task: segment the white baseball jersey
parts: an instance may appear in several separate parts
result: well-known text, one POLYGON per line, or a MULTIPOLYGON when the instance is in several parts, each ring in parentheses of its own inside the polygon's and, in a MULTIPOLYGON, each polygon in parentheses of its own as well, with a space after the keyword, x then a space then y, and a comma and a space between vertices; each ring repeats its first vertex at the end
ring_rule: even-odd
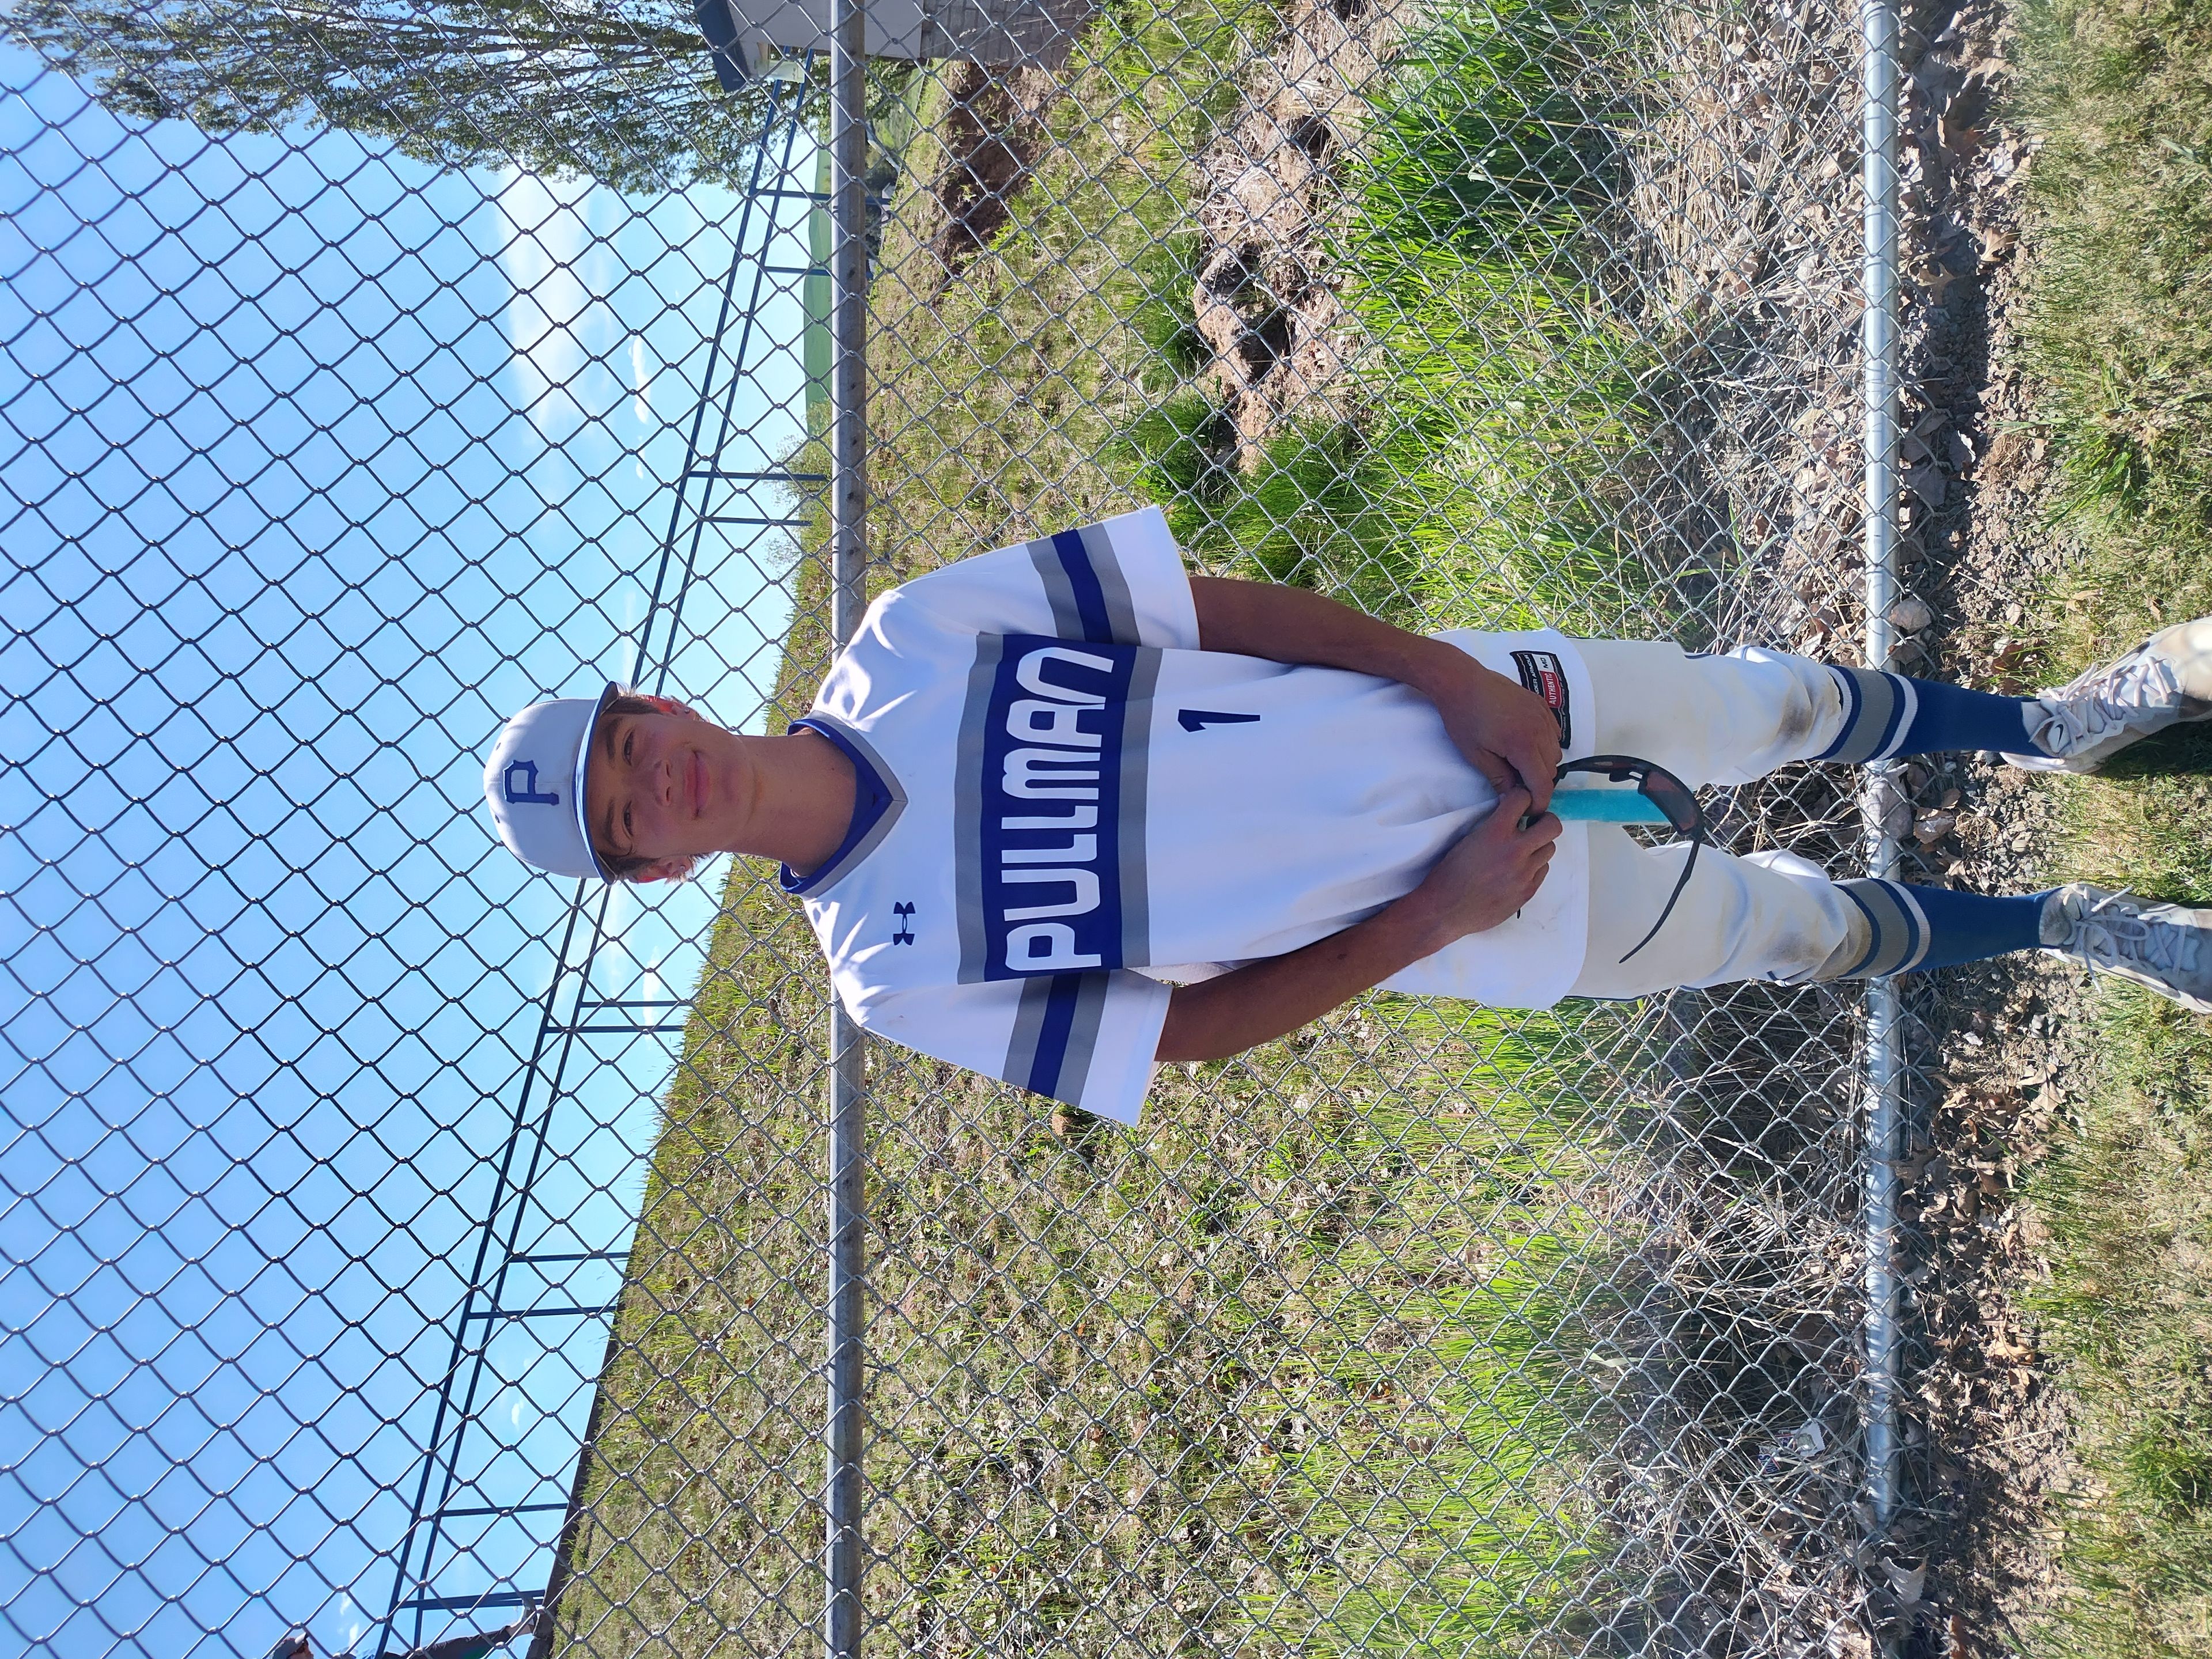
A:
MULTIPOLYGON (((861 1027, 933 1055, 1129 1124, 1137 1121, 1174 981, 1291 951, 1358 921, 1416 885, 1437 857, 1496 804, 1493 789, 1454 747, 1433 705, 1394 680, 1201 649, 1189 585, 1163 517, 1149 510, 956 563, 883 594, 830 673, 805 723, 841 745, 860 778, 851 832, 828 863, 803 878, 786 871, 829 958, 836 993, 861 1027)), ((1582 825, 1567 825, 1546 884, 1519 917, 1411 966, 1390 987, 1535 1008, 1563 995, 1580 968, 1587 928, 1586 851, 1582 825)), ((1571 642, 1550 633, 1445 636, 1547 696, 1574 753, 1587 752, 1588 679, 1571 642)))

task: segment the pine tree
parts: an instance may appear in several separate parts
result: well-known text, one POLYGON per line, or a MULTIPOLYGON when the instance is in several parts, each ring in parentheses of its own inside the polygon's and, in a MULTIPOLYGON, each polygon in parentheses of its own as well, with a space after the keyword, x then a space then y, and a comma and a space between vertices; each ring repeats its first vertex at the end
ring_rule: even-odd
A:
POLYGON ((758 94, 722 92, 688 6, 675 0, 14 0, 5 33, 80 82, 109 110, 128 118, 185 118, 211 135, 281 131, 299 121, 392 141, 403 153, 444 166, 514 164, 542 173, 587 175, 622 189, 676 188, 694 179, 740 180, 763 108, 758 94))

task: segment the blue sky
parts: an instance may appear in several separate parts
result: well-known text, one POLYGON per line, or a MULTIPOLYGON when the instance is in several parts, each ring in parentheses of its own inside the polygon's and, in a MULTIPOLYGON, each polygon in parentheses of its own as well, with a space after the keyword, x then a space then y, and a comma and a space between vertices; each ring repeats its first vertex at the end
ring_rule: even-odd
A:
MULTIPOLYGON (((127 131, 20 53, 0 55, 0 511, 8 514, 0 599, 0 1647, 9 1652, 262 1653, 291 1624, 342 1652, 381 1615, 456 1307, 574 884, 530 876, 491 841, 481 800, 481 757, 501 717, 541 693, 582 693, 629 673, 742 207, 721 190, 647 201, 499 173, 442 173, 336 135, 211 142, 181 124, 127 131)), ((648 1038, 599 1045, 570 1073, 520 1235, 526 1249, 599 1251, 626 1242, 668 1052, 648 1038)), ((605 1332, 595 1321, 526 1320, 502 1327, 463 1473, 486 1502, 563 1496, 605 1332)), ((708 532, 671 688, 732 725, 754 725, 788 613, 788 543, 737 528, 708 532)), ((694 981, 720 872, 653 900, 618 894, 595 994, 683 996, 694 981)), ((728 468, 772 463, 802 429, 801 307, 787 276, 757 314, 728 468)), ((441 1594, 544 1582, 556 1515, 469 1534, 436 1568, 441 1594)), ((539 1288, 592 1304, 612 1293, 613 1270, 589 1263, 539 1288)), ((804 263, 801 210, 785 207, 772 258, 804 263)))

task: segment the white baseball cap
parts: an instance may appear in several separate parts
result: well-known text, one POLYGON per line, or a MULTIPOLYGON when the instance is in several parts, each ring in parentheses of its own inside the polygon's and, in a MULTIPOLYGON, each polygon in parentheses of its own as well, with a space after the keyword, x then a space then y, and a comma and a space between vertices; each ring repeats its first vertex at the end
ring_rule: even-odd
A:
POLYGON ((585 817, 586 781, 590 740, 601 709, 623 689, 611 682, 598 698, 557 698, 532 705, 508 720, 500 732, 484 771, 485 792, 499 835, 507 847, 525 862, 559 876, 613 878, 593 851, 585 817))

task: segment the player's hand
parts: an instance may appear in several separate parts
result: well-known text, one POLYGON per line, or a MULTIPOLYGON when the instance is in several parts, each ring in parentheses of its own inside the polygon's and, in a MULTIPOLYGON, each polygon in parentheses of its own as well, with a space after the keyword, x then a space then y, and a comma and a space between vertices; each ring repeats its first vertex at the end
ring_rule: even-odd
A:
POLYGON ((1562 827, 1561 820, 1546 811, 1522 822, 1534 809, 1530 794, 1516 786, 1503 790, 1498 806, 1443 856, 1408 900, 1421 908, 1437 934, 1436 950, 1464 935, 1488 930, 1509 919, 1534 896, 1546 878, 1562 827))
POLYGON ((1557 720, 1541 698, 1525 688, 1455 651, 1472 672, 1455 675, 1455 683, 1434 696, 1449 736, 1468 762, 1484 775, 1502 796, 1516 784, 1528 792, 1531 811, 1540 813, 1547 810, 1561 754, 1557 720))

